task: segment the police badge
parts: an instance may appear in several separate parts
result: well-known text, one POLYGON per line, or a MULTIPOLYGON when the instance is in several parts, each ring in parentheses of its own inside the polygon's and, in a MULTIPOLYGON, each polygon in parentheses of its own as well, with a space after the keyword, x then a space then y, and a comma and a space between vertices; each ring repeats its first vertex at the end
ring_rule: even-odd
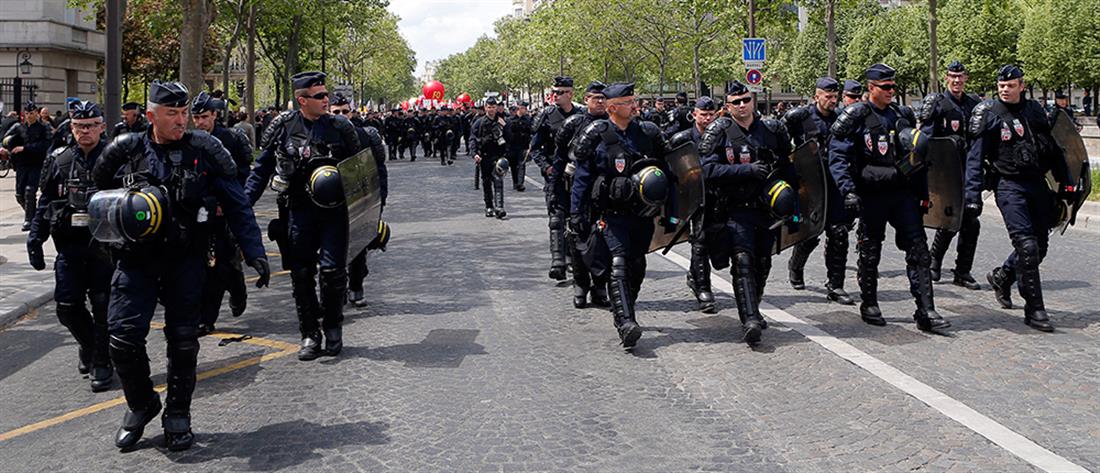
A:
POLYGON ((1015 131, 1018 136, 1023 137, 1025 131, 1024 126, 1019 119, 1013 119, 1013 127, 1015 131))
POLYGON ((625 169, 626 165, 626 162, 624 158, 616 158, 615 161, 615 168, 618 173, 622 173, 625 169))
POLYGON ((887 136, 883 135, 879 137, 877 146, 878 150, 881 155, 886 155, 889 150, 889 142, 886 137, 887 136))
POLYGON ((873 151, 874 148, 872 138, 870 134, 871 133, 866 133, 864 139, 865 137, 865 144, 867 148, 868 151, 873 151))
POLYGON ((952 129, 952 131, 957 132, 959 129, 960 125, 960 121, 958 120, 951 120, 950 124, 952 129))

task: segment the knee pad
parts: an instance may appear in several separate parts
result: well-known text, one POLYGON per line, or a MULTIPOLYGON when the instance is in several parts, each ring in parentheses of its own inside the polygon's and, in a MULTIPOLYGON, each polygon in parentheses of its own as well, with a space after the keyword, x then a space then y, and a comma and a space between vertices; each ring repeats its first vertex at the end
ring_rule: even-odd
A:
POLYGON ((738 268, 750 268, 753 263, 753 258, 751 254, 747 252, 743 251, 738 251, 732 256, 732 260, 735 270, 738 268))
POLYGON ((320 273, 320 280, 323 288, 333 288, 345 286, 347 281, 347 273, 343 267, 327 269, 322 269, 320 273))
POLYGON ((194 347, 197 348, 198 344, 198 331, 196 326, 186 325, 173 325, 171 326, 166 326, 163 330, 169 345, 184 348, 194 347))
POLYGON ((564 229, 564 219, 562 213, 557 211, 555 211, 550 214, 549 221, 549 228, 555 230, 564 229))
POLYGON ((850 229, 845 225, 831 225, 826 227, 826 235, 829 240, 833 240, 842 241, 847 245, 847 240, 850 229))
POLYGON ((109 347, 111 350, 121 354, 133 356, 147 357, 145 347, 145 340, 133 340, 128 337, 115 335, 113 334, 109 336, 109 347))
POLYGON ((1020 257, 1029 256, 1038 256, 1040 252, 1040 246, 1037 238, 1033 236, 1021 236, 1013 239, 1013 245, 1020 257))
POLYGON ((80 316, 85 316, 84 312, 86 309, 81 305, 64 302, 56 302, 56 310, 57 316, 61 324, 67 327, 80 316))
POLYGON ((626 277, 626 269, 627 265, 626 258, 621 256, 613 256, 611 263, 611 274, 612 278, 617 278, 622 279, 626 277))
POLYGON ((305 268, 296 268, 290 271, 292 282, 296 284, 308 283, 312 283, 317 270, 312 267, 307 267, 305 268))
POLYGON ((910 242, 909 248, 906 252, 906 263, 911 266, 926 267, 930 266, 931 262, 931 255, 923 239, 918 239, 918 240, 910 242))

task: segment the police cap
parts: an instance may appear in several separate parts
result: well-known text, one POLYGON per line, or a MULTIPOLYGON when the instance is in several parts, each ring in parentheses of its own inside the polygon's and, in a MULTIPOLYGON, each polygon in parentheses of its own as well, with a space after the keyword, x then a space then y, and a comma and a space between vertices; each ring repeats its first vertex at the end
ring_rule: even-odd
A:
POLYGON ((32 101, 27 101, 24 106, 23 111, 26 112, 36 111, 38 108, 36 104, 32 101))
POLYGON ((880 63, 876 63, 866 68, 864 75, 867 81, 891 81, 895 79, 896 74, 896 70, 886 64, 880 63))
POLYGON ((553 87, 565 87, 572 88, 574 85, 574 81, 572 77, 566 76, 556 76, 553 80, 553 87))
POLYGON ((1055 99, 1066 99, 1068 98, 1065 92, 1061 90, 1057 90, 1055 93, 1055 99))
POLYGON ((170 107, 187 107, 190 105, 189 96, 189 92, 186 86, 178 81, 166 82, 154 81, 150 86, 148 97, 148 101, 154 104, 162 105, 170 107))
POLYGON ((998 71, 996 77, 996 81, 1006 81, 1018 79, 1022 79, 1024 76, 1024 71, 1018 66, 1013 64, 1009 64, 1001 67, 998 71))
POLYGON ((726 95, 731 96, 743 95, 750 92, 745 85, 738 81, 733 81, 727 90, 726 95))
POLYGON ((208 111, 213 112, 220 108, 219 104, 215 103, 219 100, 206 93, 205 91, 201 91, 192 101, 190 110, 192 114, 199 114, 208 111))
POLYGON ((608 86, 602 82, 598 81, 594 81, 589 84, 585 90, 585 95, 592 94, 603 94, 605 89, 608 86))
POLYGON ((330 104, 331 106, 335 106, 350 105, 350 99, 340 94, 336 94, 331 97, 330 104))
POLYGON ((495 97, 489 97, 485 99, 484 104, 485 105, 495 105, 499 104, 495 97))
POLYGON ((306 89, 320 85, 325 85, 326 74, 318 71, 306 71, 295 74, 291 77, 292 85, 294 90, 306 89))
POLYGON ((861 96, 863 91, 862 86, 858 81, 847 79, 844 83, 844 93, 848 95, 861 96))
POLYGON ((823 77, 816 80, 815 88, 829 92, 835 92, 839 91, 839 83, 835 79, 828 77, 823 77))
POLYGON ((96 103, 88 101, 77 101, 71 106, 70 110, 71 118, 75 120, 98 118, 104 116, 100 108, 96 103))
POLYGON ((707 96, 703 96, 697 100, 694 107, 696 110, 707 111, 714 111, 718 109, 717 105, 714 100, 707 96))
POLYGON ((617 98, 630 97, 634 95, 634 88, 635 84, 632 82, 628 83, 618 82, 607 86, 604 90, 604 94, 607 99, 613 99, 617 98))
POLYGON ((964 64, 957 60, 953 60, 947 67, 947 72, 960 73, 965 73, 967 72, 966 68, 964 64))

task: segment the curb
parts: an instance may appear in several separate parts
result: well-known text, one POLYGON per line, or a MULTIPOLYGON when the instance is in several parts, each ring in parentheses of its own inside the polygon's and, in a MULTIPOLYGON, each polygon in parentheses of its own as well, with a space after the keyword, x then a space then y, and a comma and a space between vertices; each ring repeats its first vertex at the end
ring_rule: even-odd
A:
POLYGON ((16 307, 0 315, 0 329, 7 328, 15 323, 20 318, 32 311, 44 305, 53 299, 53 288, 36 296, 27 301, 19 303, 16 307))

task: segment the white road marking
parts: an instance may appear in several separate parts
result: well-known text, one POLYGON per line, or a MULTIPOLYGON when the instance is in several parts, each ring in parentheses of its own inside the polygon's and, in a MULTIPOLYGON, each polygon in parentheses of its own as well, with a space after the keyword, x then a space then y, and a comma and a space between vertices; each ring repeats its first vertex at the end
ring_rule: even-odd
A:
MULTIPOLYGON (((912 377, 848 343, 833 336, 811 323, 762 301, 759 307, 763 315, 796 331, 818 345, 922 402, 972 431, 986 438, 1010 453, 1047 472, 1059 472, 1088 473, 1088 470, 1041 446, 959 401, 912 377)), ((690 260, 676 253, 670 252, 664 255, 653 253, 686 270, 690 268, 690 260)), ((732 295, 733 291, 732 285, 715 272, 712 275, 712 287, 732 295)), ((525 177, 532 185, 542 188, 543 184, 529 177, 525 177)))

